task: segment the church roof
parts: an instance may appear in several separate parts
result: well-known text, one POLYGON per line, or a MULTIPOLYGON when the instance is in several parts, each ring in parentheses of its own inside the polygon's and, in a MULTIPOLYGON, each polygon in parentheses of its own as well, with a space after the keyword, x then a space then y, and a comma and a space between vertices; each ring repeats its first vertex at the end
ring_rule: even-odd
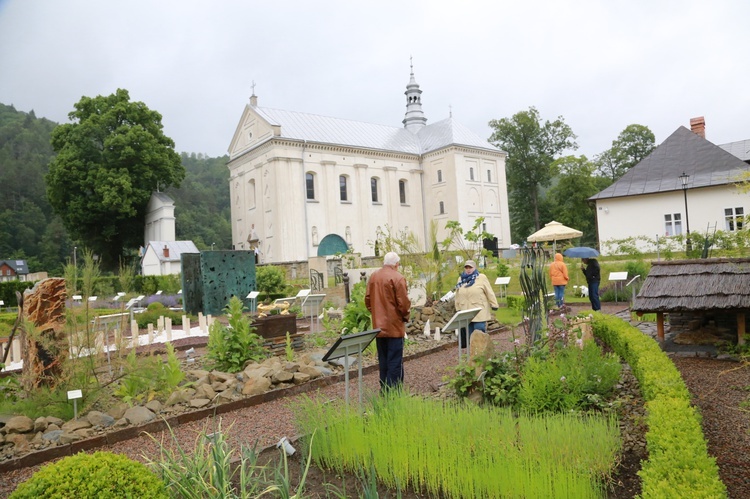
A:
POLYGON ((280 126, 281 138, 336 145, 413 154, 418 155, 453 145, 459 145, 498 152, 498 149, 466 127, 449 118, 435 123, 423 126, 416 134, 402 127, 375 124, 298 112, 256 107, 252 107, 258 114, 272 125, 280 126))
POLYGON ((681 126, 650 154, 632 168, 617 181, 589 199, 594 200, 682 190, 680 177, 684 172, 689 176, 689 188, 694 188, 724 185, 735 182, 742 171, 747 171, 748 165, 736 156, 681 126))
POLYGON ((154 249, 156 255, 160 261, 181 261, 181 253, 201 253, 192 241, 149 241, 148 245, 154 249), (163 248, 167 247, 169 251, 169 256, 164 256, 163 248))

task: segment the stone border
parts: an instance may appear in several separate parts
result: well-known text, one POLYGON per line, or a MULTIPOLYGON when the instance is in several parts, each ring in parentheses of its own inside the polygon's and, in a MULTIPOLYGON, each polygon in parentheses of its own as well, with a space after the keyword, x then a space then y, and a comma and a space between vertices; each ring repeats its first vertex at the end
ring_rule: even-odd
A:
MULTIPOLYGON (((296 395, 345 381, 345 373, 313 379, 304 384, 276 390, 211 407, 171 416, 137 426, 133 426, 99 435, 78 441, 34 451, 20 457, 0 462, 0 473, 7 472, 41 464, 57 458, 73 455, 81 451, 85 451, 138 437, 144 433, 157 433, 180 425, 268 402, 284 397, 296 395)), ((455 347, 456 340, 442 345, 410 355, 403 360, 407 361, 455 347)), ((378 370, 380 366, 376 363, 362 368, 362 374, 368 374, 378 370)), ((494 333, 504 330, 500 328, 490 333, 494 333)))

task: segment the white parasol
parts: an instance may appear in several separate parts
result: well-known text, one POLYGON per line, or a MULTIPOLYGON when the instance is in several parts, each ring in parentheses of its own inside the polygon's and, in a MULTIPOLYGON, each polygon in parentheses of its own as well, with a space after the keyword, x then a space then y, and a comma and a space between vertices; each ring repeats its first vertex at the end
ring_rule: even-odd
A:
POLYGON ((564 240, 576 238, 582 236, 582 232, 578 230, 566 226, 561 223, 555 221, 551 221, 544 226, 543 228, 527 237, 527 241, 532 242, 537 242, 552 241, 555 248, 556 248, 556 244, 554 244, 557 240, 564 240))

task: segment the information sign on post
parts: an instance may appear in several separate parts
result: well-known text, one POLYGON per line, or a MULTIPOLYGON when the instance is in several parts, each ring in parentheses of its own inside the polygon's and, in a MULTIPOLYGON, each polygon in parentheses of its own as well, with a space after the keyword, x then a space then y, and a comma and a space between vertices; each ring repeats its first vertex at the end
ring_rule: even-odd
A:
POLYGON ((626 271, 624 272, 610 272, 609 276, 609 280, 616 282, 615 288, 615 292, 616 304, 618 300, 618 288, 622 286, 621 282, 627 280, 628 272, 626 271))
POLYGON ((261 292, 257 291, 252 291, 247 295, 246 299, 250 300, 250 312, 254 312, 253 313, 257 311, 257 298, 261 292))
POLYGON ((462 328, 466 328, 466 346, 465 344, 467 360, 469 356, 469 342, 468 327, 471 320, 483 309, 479 308, 475 308, 457 312, 443 327, 443 331, 455 330, 458 337, 458 359, 460 364, 462 349, 465 345, 462 345, 460 331, 462 328))
POLYGON ((507 297, 507 285, 509 284, 511 277, 509 276, 505 276, 507 277, 498 277, 495 282, 496 285, 501 286, 499 295, 502 299, 503 298, 507 297))
POLYGON ((73 400, 74 406, 74 419, 78 420, 77 419, 77 399, 81 399, 82 397, 82 390, 78 389, 76 390, 71 390, 67 392, 67 396, 68 400, 73 400))
POLYGON ((344 357, 345 379, 345 399, 347 406, 349 403, 349 356, 356 354, 358 358, 358 375, 359 403, 361 409, 363 392, 362 385, 362 353, 378 334, 381 329, 374 329, 358 333, 340 336, 325 355, 322 360, 326 362, 344 357))
POLYGON ((327 296, 324 294, 308 294, 304 299, 301 305, 303 315, 310 314, 310 329, 312 333, 312 328, 314 319, 317 318, 317 323, 319 326, 319 321, 320 307, 323 301, 327 296))

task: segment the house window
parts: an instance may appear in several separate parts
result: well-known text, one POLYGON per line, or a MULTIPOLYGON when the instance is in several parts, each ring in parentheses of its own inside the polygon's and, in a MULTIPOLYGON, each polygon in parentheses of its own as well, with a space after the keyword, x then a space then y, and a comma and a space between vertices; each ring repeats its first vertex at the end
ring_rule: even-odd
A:
POLYGON ((473 181, 475 180, 474 173, 474 168, 472 167, 470 167, 470 180, 473 181))
POLYGON ((348 196, 348 179, 346 175, 339 176, 340 196, 340 201, 349 201, 348 196))
POLYGON ((665 235, 667 236, 682 235, 681 216, 680 212, 675 214, 668 214, 664 215, 665 225, 665 235))
POLYGON ((403 180, 399 180, 399 189, 400 203, 402 204, 406 204, 407 202, 406 189, 406 180, 401 179, 403 180))
POLYGON ((487 181, 491 183, 492 181, 492 179, 491 170, 487 170, 487 181))
POLYGON ((306 196, 307 200, 315 200, 315 174, 309 171, 306 175, 306 196))
POLYGON ((441 201, 439 203, 439 214, 444 214, 445 212, 444 207, 444 203, 445 202, 441 201))
POLYGON ((726 230, 732 232, 742 230, 743 226, 744 216, 744 207, 737 207, 735 208, 729 208, 725 209, 725 224, 726 230))
POLYGON ((442 170, 437 170, 437 180, 438 182, 442 182, 443 181, 442 174, 442 170))
POLYGON ((371 181, 371 194, 372 202, 374 203, 378 203, 379 201, 379 182, 378 178, 372 176, 371 181))

